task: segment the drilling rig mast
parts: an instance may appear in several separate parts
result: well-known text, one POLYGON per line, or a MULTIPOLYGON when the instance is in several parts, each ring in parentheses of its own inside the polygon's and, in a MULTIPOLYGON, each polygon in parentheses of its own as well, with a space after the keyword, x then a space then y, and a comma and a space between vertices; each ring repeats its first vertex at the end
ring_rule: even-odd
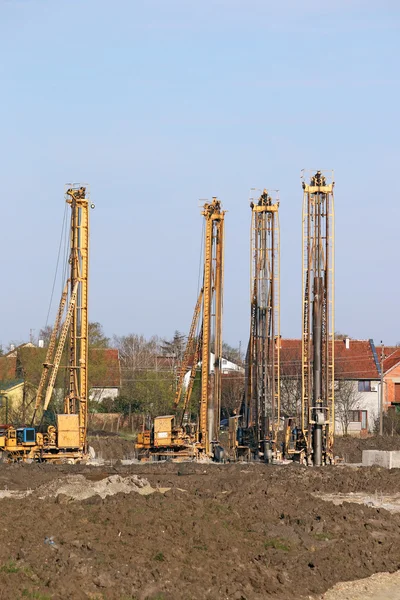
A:
POLYGON ((251 261, 250 302, 251 306, 250 335, 246 358, 245 393, 240 418, 231 420, 231 430, 236 428, 235 435, 231 434, 231 446, 236 446, 236 454, 245 454, 260 457, 269 462, 273 457, 277 458, 277 437, 280 421, 280 261, 278 201, 274 202, 265 189, 255 204, 251 202, 252 215, 251 228, 251 261))
POLYGON ((326 177, 320 170, 310 177, 310 184, 303 182, 303 272, 302 391, 301 430, 296 448, 302 453, 301 460, 316 466, 329 463, 333 461, 334 411, 334 200, 333 195, 334 181, 327 183, 326 177))
POLYGON ((180 369, 174 403, 174 414, 155 417, 152 429, 139 434, 136 446, 142 459, 153 458, 186 458, 212 457, 219 461, 222 457, 222 449, 218 444, 220 423, 221 395, 222 325, 223 295, 224 237, 224 219, 225 211, 221 210, 221 202, 213 197, 212 202, 204 204, 202 214, 205 218, 203 284, 197 300, 185 350, 180 369), (197 423, 189 423, 189 407, 197 366, 201 363, 201 387, 197 423), (188 372, 190 378, 185 386, 185 379, 188 372), (214 365, 211 359, 214 353, 214 365))
POLYGON ((205 202, 202 213, 205 218, 204 273, 203 284, 202 344, 201 351, 202 370, 201 375, 201 390, 199 424, 199 436, 198 440, 205 453, 209 456, 213 454, 213 443, 218 442, 220 425, 221 397, 221 390, 222 332, 223 286, 224 252, 224 219, 225 211, 221 211, 221 203, 215 196, 210 204, 205 202), (214 368, 212 373, 211 364, 211 354, 212 344, 214 351, 214 368))
POLYGON ((66 201, 71 207, 69 272, 69 277, 64 289, 48 348, 40 382, 37 390, 35 406, 30 427, 12 428, 7 429, 0 438, 0 449, 6 452, 11 460, 24 460, 28 459, 58 462, 63 461, 76 462, 87 458, 88 373, 88 264, 89 242, 89 205, 85 186, 75 185, 66 190, 66 201), (44 416, 52 398, 58 372, 66 343, 67 349, 68 388, 64 401, 64 413, 58 414, 56 426, 50 425, 46 431, 42 431, 44 416), (63 322, 64 311, 67 306, 66 314, 63 322))

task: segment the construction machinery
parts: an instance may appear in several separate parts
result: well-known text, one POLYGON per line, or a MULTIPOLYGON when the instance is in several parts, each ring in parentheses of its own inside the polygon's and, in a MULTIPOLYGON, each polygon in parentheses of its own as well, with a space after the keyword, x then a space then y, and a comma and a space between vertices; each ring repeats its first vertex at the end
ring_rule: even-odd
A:
POLYGON ((207 457, 222 460, 223 451, 219 443, 221 400, 222 322, 223 298, 224 241, 224 218, 225 214, 218 199, 214 197, 212 201, 204 204, 202 214, 205 218, 203 284, 195 308, 191 326, 179 374, 174 404, 174 414, 155 417, 151 429, 144 429, 138 436, 136 447, 141 458, 156 460, 166 458, 178 459, 207 457), (190 421, 190 401, 198 365, 201 365, 200 397, 196 422, 190 421))
POLYGON ((285 454, 305 464, 318 466, 333 463, 334 409, 334 199, 333 194, 334 182, 332 173, 329 183, 324 172, 318 171, 310 176, 310 183, 303 182, 303 262, 302 355, 302 398, 300 419, 288 419, 285 424, 285 454))
POLYGON ((236 458, 261 459, 269 462, 281 456, 277 441, 280 422, 280 266, 279 216, 278 215, 279 201, 273 201, 267 190, 263 190, 257 202, 250 204, 252 212, 251 229, 250 334, 246 358, 245 385, 244 397, 239 415, 230 418, 230 447, 236 458))
POLYGON ((89 202, 86 188, 80 185, 74 185, 66 190, 66 200, 71 210, 70 233, 69 276, 65 284, 55 322, 52 332, 40 381, 37 391, 32 421, 30 427, 17 428, 6 426, 0 432, 0 450, 6 453, 9 460, 14 461, 28 460, 62 462, 78 462, 86 459, 88 455, 87 436, 88 401, 88 263, 89 241, 89 202), (53 397, 57 376, 62 358, 66 359, 67 387, 62 414, 57 414, 55 425, 44 426, 46 412, 53 397))

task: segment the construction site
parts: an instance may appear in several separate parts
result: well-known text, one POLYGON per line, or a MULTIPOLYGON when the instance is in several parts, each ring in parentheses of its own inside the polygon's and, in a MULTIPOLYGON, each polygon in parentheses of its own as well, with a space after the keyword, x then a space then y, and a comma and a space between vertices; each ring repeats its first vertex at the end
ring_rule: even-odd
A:
POLYGON ((394 3, 261 1, 103 0, 18 0, 0 3, 3 96, 2 145, 2 322, 0 346, 0 600, 400 600, 400 354, 397 277, 399 203, 395 193, 382 192, 382 180, 392 180, 398 163, 398 69, 400 10, 394 3))
MULTIPOLYGON (((224 426, 221 421, 221 393, 224 385, 222 339, 225 253, 225 211, 219 198, 204 203, 200 214, 204 221, 201 284, 177 377, 176 388, 170 414, 144 415, 134 436, 126 437, 89 428, 89 219, 92 204, 86 185, 75 184, 66 188, 68 251, 66 257, 63 289, 35 394, 24 410, 25 422, 7 420, 0 428, 0 498, 5 541, 0 550, 0 597, 47 598, 167 600, 180 598, 254 600, 270 597, 280 599, 396 598, 397 580, 390 579, 400 566, 400 471, 396 469, 400 447, 400 436, 337 437, 335 408, 334 263, 334 182, 332 173, 318 171, 302 174, 302 290, 301 395, 291 414, 281 399, 283 365, 288 362, 280 332, 280 235, 278 195, 263 189, 249 201, 250 242, 249 337, 244 363, 243 394, 224 426), (65 392, 61 399, 57 379, 62 371, 65 392), (197 376, 198 394, 193 393, 197 376)), ((340 341, 343 347, 357 342, 340 341)))

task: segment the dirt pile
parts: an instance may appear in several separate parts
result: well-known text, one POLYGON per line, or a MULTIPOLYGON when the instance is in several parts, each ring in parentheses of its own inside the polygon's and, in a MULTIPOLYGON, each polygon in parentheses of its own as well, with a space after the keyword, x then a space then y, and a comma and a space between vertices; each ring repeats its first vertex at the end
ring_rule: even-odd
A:
POLYGON ((358 438, 350 436, 345 436, 341 437, 337 436, 334 443, 334 454, 342 458, 348 463, 362 463, 362 451, 371 449, 382 450, 400 450, 400 436, 373 436, 366 438, 358 438))
POLYGON ((151 486, 147 480, 136 475, 130 475, 126 477, 119 475, 112 475, 98 481, 88 481, 84 475, 77 475, 70 475, 62 479, 57 479, 50 483, 41 486, 35 490, 35 495, 40 499, 45 499, 51 497, 63 496, 77 501, 86 499, 96 495, 102 498, 120 493, 129 494, 134 492, 145 495, 158 491, 151 486))
POLYGON ((336 584, 333 589, 327 592, 321 600, 400 600, 400 572, 391 574, 387 573, 377 574, 365 579, 351 582, 336 584))
POLYGON ((348 502, 338 505, 313 497, 314 493, 380 492, 389 494, 400 490, 400 471, 373 468, 335 467, 316 469, 297 466, 271 467, 259 464, 205 465, 188 463, 99 468, 81 466, 13 465, 0 467, 0 482, 9 478, 12 490, 32 490, 31 495, 19 500, 8 498, 0 500, 0 522, 4 533, 0 551, 0 597, 31 598, 111 600, 178 600, 192 598, 198 600, 263 600, 267 598, 282 600, 318 597, 338 581, 367 577, 376 572, 397 570, 400 566, 400 514, 348 502), (153 489, 171 488, 168 492, 145 495, 123 491, 103 498, 97 493, 79 501, 69 501, 59 490, 70 490, 71 482, 79 482, 79 489, 112 485, 109 481, 128 484, 147 481, 153 489), (45 489, 59 495, 39 499, 45 489))

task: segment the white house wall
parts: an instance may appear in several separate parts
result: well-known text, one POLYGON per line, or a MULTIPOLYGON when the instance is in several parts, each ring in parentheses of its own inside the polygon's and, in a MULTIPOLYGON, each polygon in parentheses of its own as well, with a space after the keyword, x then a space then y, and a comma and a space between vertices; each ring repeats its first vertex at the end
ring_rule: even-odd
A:
MULTIPOLYGON (((358 381, 353 381, 354 389, 358 397, 357 401, 354 405, 351 410, 367 410, 368 428, 368 432, 373 432, 374 428, 375 422, 379 414, 379 390, 380 386, 379 382, 375 380, 371 380, 371 385, 376 388, 376 391, 366 392, 358 392, 358 381)), ((349 423, 348 434, 354 434, 361 429, 360 423, 349 423)), ((339 435, 343 435, 343 429, 339 418, 336 416, 335 433, 339 435)))
POLYGON ((115 387, 106 387, 104 388, 91 388, 89 392, 89 400, 98 402, 102 402, 105 398, 110 398, 114 399, 118 397, 119 393, 119 388, 115 387))

